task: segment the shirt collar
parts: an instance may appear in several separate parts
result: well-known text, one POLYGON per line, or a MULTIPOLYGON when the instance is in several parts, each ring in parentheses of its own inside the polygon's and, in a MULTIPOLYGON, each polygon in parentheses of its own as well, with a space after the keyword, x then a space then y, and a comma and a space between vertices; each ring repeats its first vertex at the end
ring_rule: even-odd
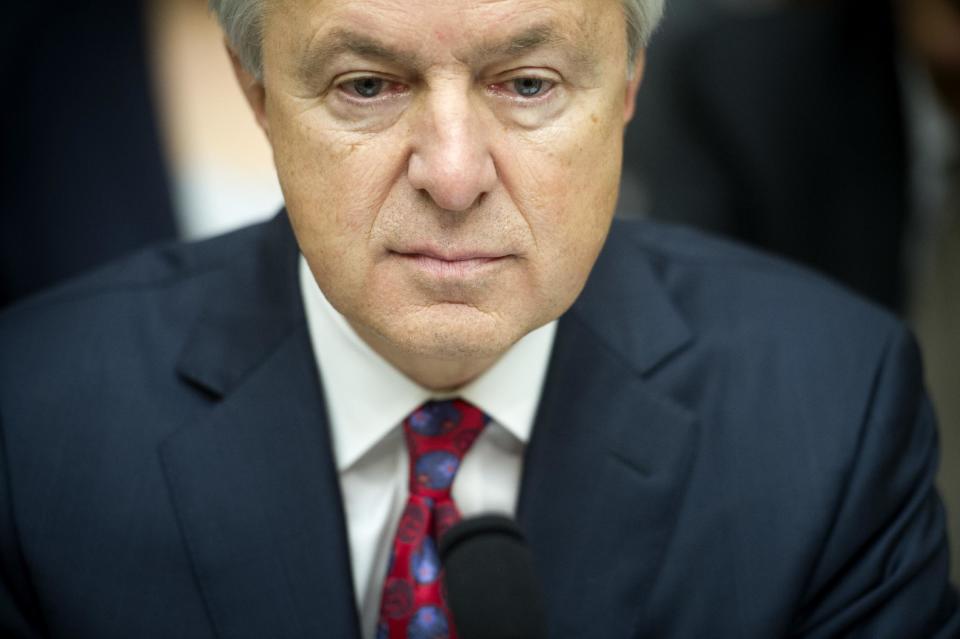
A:
MULTIPOLYGON (((305 259, 301 255, 299 273, 301 293, 312 345, 322 383, 338 470, 342 472, 354 464, 420 405, 431 398, 450 397, 437 394, 412 381, 376 353, 357 335, 344 318, 327 300, 313 278, 305 259)), ((454 394, 477 406, 524 444, 529 440, 558 323, 554 321, 526 335, 512 347, 487 371, 454 394)))

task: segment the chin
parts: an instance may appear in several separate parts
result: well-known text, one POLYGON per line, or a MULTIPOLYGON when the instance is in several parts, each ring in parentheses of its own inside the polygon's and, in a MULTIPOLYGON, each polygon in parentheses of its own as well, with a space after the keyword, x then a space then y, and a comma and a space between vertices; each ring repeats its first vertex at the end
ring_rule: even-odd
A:
POLYGON ((525 326, 501 316, 486 313, 469 306, 458 304, 436 306, 416 313, 397 322, 389 322, 377 332, 396 348, 413 356, 432 359, 460 361, 494 359, 499 357, 528 331, 525 326))

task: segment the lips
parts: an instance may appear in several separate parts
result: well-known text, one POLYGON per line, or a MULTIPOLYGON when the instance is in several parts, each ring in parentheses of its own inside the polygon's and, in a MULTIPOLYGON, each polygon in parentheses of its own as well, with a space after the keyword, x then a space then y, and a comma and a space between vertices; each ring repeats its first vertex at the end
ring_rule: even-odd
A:
POLYGON ((461 279, 480 273, 494 265, 506 260, 510 255, 502 252, 469 250, 463 251, 440 251, 428 248, 397 251, 392 251, 393 255, 407 262, 419 270, 441 279, 461 279))
POLYGON ((467 262, 475 260, 486 260, 497 259, 508 256, 507 252, 476 250, 440 250, 428 247, 393 251, 392 252, 405 257, 421 257, 439 261, 454 263, 457 262, 467 262))

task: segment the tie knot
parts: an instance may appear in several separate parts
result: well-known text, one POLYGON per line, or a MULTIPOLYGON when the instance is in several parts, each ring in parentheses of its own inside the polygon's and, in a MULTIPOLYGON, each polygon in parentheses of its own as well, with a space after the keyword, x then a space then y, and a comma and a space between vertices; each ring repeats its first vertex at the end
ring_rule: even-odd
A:
POLYGON ((403 423, 411 463, 410 484, 411 494, 432 498, 448 497, 455 476, 463 457, 489 420, 485 414, 474 406, 460 399, 427 402, 411 414, 403 423))

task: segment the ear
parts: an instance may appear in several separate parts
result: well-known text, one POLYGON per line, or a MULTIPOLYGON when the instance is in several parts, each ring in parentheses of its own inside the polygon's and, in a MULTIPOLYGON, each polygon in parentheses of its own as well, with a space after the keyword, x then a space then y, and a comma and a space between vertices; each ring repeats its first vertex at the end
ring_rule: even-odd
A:
POLYGON ((233 68, 236 79, 248 103, 253 111, 257 122, 269 140, 270 136, 269 125, 266 110, 266 96, 264 84, 247 70, 225 38, 224 43, 233 68))
POLYGON ((644 74, 646 54, 646 49, 640 49, 638 52, 634 61, 633 72, 627 83, 626 89, 624 109, 624 125, 630 122, 635 112, 636 100, 636 96, 644 74))

